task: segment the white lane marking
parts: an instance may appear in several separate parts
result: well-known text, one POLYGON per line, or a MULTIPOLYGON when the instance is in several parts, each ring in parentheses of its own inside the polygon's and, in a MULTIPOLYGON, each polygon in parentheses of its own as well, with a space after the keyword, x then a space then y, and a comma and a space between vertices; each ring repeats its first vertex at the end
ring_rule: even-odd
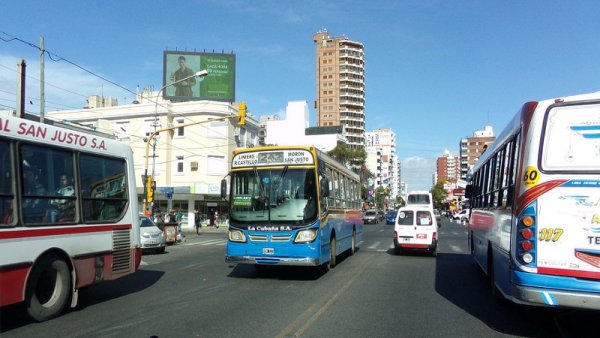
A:
POLYGON ((463 252, 463 250, 461 249, 462 248, 456 245, 450 245, 451 250, 454 252, 463 252))
POLYGON ((372 245, 367 248, 369 249, 375 249, 381 242, 378 241, 376 242, 372 245))

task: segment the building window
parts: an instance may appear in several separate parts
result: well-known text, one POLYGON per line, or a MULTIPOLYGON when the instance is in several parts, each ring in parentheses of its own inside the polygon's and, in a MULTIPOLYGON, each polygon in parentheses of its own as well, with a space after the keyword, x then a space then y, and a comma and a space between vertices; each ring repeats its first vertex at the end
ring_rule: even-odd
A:
MULTIPOLYGON (((177 129, 177 136, 179 137, 183 137, 184 135, 184 127, 180 127, 178 128, 177 129)), ((180 125, 184 124, 184 120, 182 119, 177 119, 176 122, 179 126, 180 125)))
POLYGON ((131 130, 130 122, 128 121, 122 121, 120 122, 116 122, 113 127, 113 131, 116 137, 120 140, 130 140, 131 130))
POLYGON ((175 174, 178 175, 182 175, 184 172, 184 156, 176 156, 176 164, 175 162, 176 167, 175 174))

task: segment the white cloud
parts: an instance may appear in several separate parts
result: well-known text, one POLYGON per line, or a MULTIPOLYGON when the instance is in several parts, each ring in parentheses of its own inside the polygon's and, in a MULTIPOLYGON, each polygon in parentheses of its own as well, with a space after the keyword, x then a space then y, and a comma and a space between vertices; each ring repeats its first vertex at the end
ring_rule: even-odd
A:
POLYGON ((401 180, 406 182, 408 190, 430 190, 432 186, 432 176, 435 170, 435 160, 431 158, 427 158, 416 156, 408 157, 401 160, 401 180))

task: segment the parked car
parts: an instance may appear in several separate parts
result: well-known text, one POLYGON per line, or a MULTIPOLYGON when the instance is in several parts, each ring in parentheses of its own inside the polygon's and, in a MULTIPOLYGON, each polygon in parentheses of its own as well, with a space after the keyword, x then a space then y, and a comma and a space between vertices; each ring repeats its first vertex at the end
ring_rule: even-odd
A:
POLYGON ((396 254, 400 254, 407 250, 420 250, 425 251, 434 256, 437 256, 438 233, 438 225, 432 209, 426 206, 411 206, 398 209, 397 221, 394 228, 394 246, 396 254))
POLYGON ((140 224, 140 242, 142 251, 147 251, 152 250, 160 253, 164 253, 166 245, 164 233, 151 219, 144 216, 139 216, 140 224))
POLYGON ((469 222, 470 214, 470 209, 464 209, 459 212, 454 214, 453 216, 453 220, 460 222, 465 224, 469 222))
POLYGON ((395 224, 396 219, 397 215, 397 211, 395 210, 391 210, 386 213, 386 224, 390 225, 395 224))
POLYGON ((363 215, 363 223, 365 224, 374 223, 378 223, 377 215, 377 211, 374 209, 369 209, 365 211, 363 215))

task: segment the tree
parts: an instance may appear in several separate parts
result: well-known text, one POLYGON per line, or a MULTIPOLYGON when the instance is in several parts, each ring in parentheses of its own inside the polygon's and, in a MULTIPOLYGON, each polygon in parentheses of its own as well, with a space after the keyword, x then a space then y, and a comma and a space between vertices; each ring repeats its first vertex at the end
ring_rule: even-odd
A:
POLYGON ((360 148, 354 149, 349 148, 342 144, 338 144, 335 148, 327 153, 339 162, 347 166, 352 170, 358 173, 362 165, 364 165, 366 160, 367 155, 364 149, 360 148))
POLYGON ((444 183, 440 180, 430 191, 432 195, 433 199, 434 206, 439 209, 442 205, 447 196, 445 191, 444 188, 444 183))
POLYGON ((349 148, 339 143, 334 149, 328 152, 327 154, 356 173, 360 175, 361 185, 361 196, 364 201, 368 200, 368 191, 367 187, 368 177, 373 175, 366 169, 365 163, 367 155, 364 149, 360 148, 354 149, 349 148))
POLYGON ((375 194, 375 202, 377 209, 385 209, 385 201, 390 191, 382 186, 380 186, 376 189, 375 194))

